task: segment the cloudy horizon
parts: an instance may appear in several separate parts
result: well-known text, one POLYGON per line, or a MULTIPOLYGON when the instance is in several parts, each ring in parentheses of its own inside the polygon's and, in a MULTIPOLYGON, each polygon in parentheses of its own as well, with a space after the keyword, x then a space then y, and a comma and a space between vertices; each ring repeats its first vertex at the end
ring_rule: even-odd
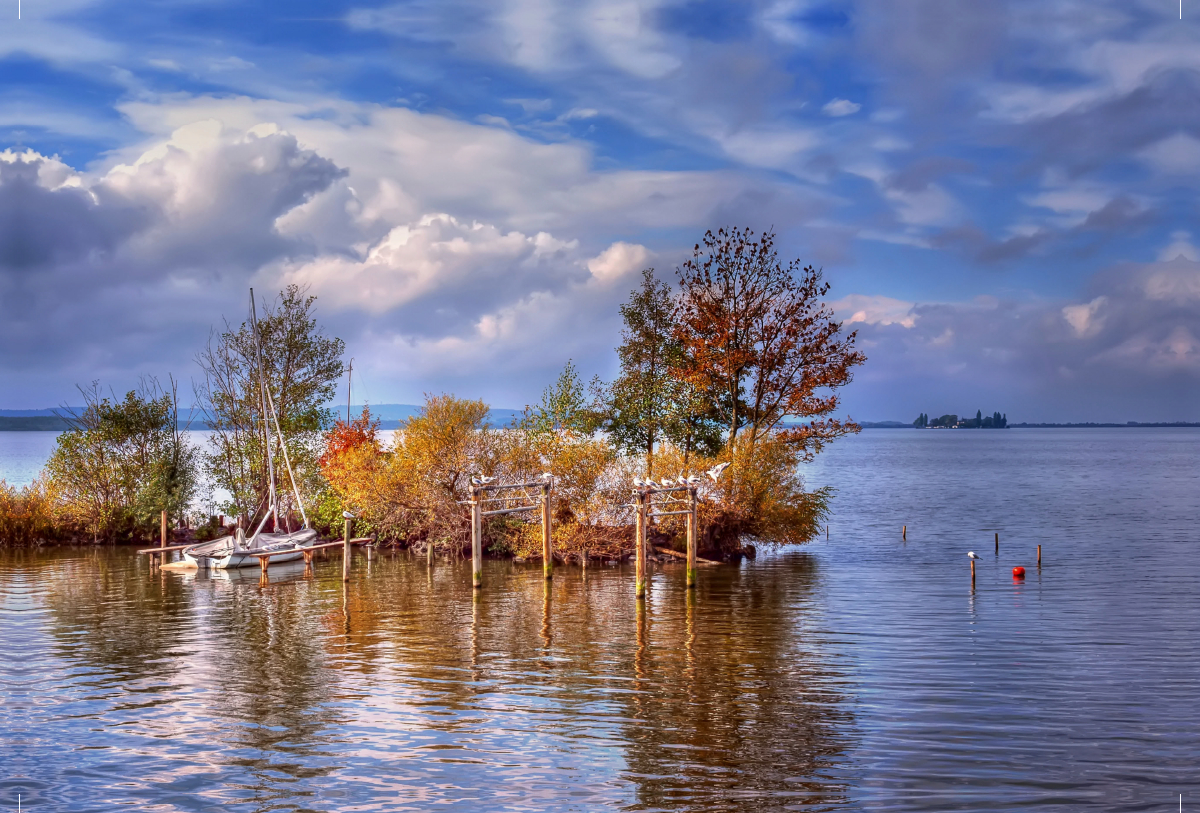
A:
POLYGON ((859 420, 912 420, 918 414, 1005 412, 1014 421, 1200 421, 1200 233, 1193 200, 1200 180, 1200 61, 1196 24, 1172 2, 1053 0, 964 4, 950 0, 563 1, 559 0, 344 2, 159 4, 102 0, 29 0, 0 31, 0 390, 0 409, 42 408, 75 401, 76 386, 96 380, 120 392, 144 374, 196 379, 194 357, 223 319, 243 320, 248 287, 269 295, 291 282, 309 286, 327 332, 343 338, 355 370, 354 402, 418 403, 425 392, 452 392, 510 409, 534 402, 570 357, 585 378, 615 373, 620 304, 648 265, 668 281, 707 228, 776 229, 782 255, 824 268, 832 304, 869 358, 844 392, 842 413, 859 420))

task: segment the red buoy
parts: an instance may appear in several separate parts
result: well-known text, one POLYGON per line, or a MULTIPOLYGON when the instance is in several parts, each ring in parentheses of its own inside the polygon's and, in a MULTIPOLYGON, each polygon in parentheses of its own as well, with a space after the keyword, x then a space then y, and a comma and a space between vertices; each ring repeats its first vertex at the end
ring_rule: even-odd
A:
POLYGON ((1025 569, 1019 566, 1013 568, 1013 574, 1014 578, 1023 579, 1025 576, 1025 569))

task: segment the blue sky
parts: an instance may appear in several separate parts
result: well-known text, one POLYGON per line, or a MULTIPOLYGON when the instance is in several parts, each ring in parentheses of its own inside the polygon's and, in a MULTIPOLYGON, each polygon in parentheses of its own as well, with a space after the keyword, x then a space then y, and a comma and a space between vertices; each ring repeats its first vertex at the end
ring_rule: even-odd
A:
POLYGON ((24 0, 18 23, 15 0, 0 30, 0 311, 0 408, 40 407, 71 400, 75 385, 98 379, 120 390, 145 373, 195 377, 194 355, 223 316, 241 318, 247 286, 272 291, 291 281, 311 286, 329 331, 345 338, 362 386, 354 400, 414 402, 425 392, 451 391, 512 408, 533 401, 569 357, 587 374, 612 375, 620 304, 647 264, 667 278, 707 227, 776 228, 784 254, 824 267, 837 313, 858 333, 870 360, 845 392, 844 411, 864 421, 999 409, 1017 420, 1200 420, 1200 276, 1195 195, 1200 164, 1200 59, 1195 23, 1170 0, 991 2, 957 0, 751 1, 417 0, 413 2, 111 2, 24 0))

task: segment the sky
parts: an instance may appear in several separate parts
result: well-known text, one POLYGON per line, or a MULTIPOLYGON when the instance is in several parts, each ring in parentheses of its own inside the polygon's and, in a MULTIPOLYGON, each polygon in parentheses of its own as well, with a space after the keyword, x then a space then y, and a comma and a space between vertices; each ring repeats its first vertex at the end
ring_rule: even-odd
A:
POLYGON ((424 393, 451 392, 513 409, 534 402, 570 358, 585 378, 615 375, 621 305, 647 266, 669 281, 708 228, 775 229, 783 256, 821 267, 832 287, 828 300, 869 358, 844 392, 840 413, 863 421, 1000 411, 1016 421, 1200 420, 1200 0, 987 0, 606 0, 412 0, 408 2, 20 0, 3 0, 0 30, 0 408, 39 408, 78 401, 75 387, 97 380, 119 393, 147 374, 197 380, 196 354, 225 320, 242 321, 249 287, 269 294, 292 282, 309 286, 326 332, 344 338, 355 369, 354 402, 419 403, 424 393))

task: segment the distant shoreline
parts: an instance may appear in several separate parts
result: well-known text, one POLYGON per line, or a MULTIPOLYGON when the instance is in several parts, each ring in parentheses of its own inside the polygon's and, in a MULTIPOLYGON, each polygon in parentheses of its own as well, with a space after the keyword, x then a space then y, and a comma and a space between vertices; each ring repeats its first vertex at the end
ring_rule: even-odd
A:
MULTIPOLYGON (((1023 423, 1009 424, 1007 429, 1022 429, 1059 428, 1082 429, 1109 428, 1135 429, 1140 428, 1200 428, 1200 422, 1136 422, 1114 423, 1083 422, 1085 423, 1023 423)), ((919 429, 913 425, 894 421, 871 422, 864 421, 859 424, 865 429, 919 429)), ((942 428, 929 428, 921 431, 943 431, 942 428)), ((948 429, 944 431, 975 431, 969 430, 948 429)))

